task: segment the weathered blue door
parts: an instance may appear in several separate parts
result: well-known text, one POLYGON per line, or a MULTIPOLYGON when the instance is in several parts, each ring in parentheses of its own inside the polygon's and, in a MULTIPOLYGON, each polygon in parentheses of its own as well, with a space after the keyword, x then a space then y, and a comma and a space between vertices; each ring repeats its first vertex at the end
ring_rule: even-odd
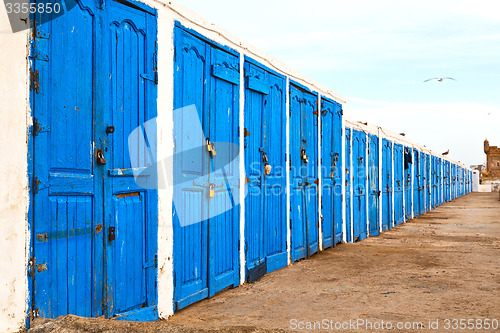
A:
POLYGON ((451 197, 450 188, 451 178, 450 165, 449 161, 444 160, 446 161, 442 162, 444 163, 443 169, 444 195, 444 202, 449 202, 451 197))
POLYGON ((253 280, 263 274, 287 266, 287 260, 286 185, 286 108, 285 101, 286 97, 284 77, 273 72, 248 58, 245 63, 245 126, 244 130, 245 142, 245 162, 246 176, 248 180, 248 193, 245 199, 245 239, 247 280, 253 280))
POLYGON ((432 190, 431 191, 431 208, 434 209, 438 204, 437 199, 438 201, 438 172, 437 167, 438 169, 438 158, 435 156, 431 155, 431 167, 432 175, 431 180, 432 178, 431 186, 432 190))
POLYGON ((366 135, 363 131, 353 130, 352 141, 352 170, 351 170, 353 177, 353 199, 352 197, 353 213, 352 219, 353 221, 353 240, 358 241, 367 238, 367 207, 366 198, 367 192, 366 187, 366 162, 366 135))
POLYGON ((342 124, 342 106, 338 103, 323 98, 321 102, 321 113, 322 117, 321 128, 321 134, 322 200, 322 219, 323 249, 332 246, 342 241, 342 156, 341 152, 342 146, 341 138, 342 124))
POLYGON ((424 189, 426 201, 425 211, 428 211, 432 209, 431 206, 432 187, 431 186, 432 174, 431 155, 427 154, 425 154, 425 176, 426 174, 425 182, 424 187, 425 185, 425 191, 424 189))
POLYGON ((369 134, 368 144, 368 177, 369 195, 368 199, 369 219, 369 234, 372 236, 380 234, 379 213, 381 191, 379 185, 379 151, 378 136, 369 134))
POLYGON ((405 160, 404 165, 404 175, 405 179, 404 183, 405 199, 405 220, 411 219, 412 215, 412 188, 413 184, 412 179, 412 168, 414 161, 413 152, 412 148, 408 147, 404 147, 405 160))
POLYGON ((425 153, 421 152, 419 152, 419 205, 420 203, 419 209, 419 213, 420 215, 425 213, 426 201, 426 178, 427 180, 426 162, 425 153))
POLYGON ((155 305, 157 301, 156 284, 157 194, 154 183, 155 175, 150 172, 141 176, 149 179, 149 190, 136 185, 132 163, 139 168, 149 168, 155 161, 148 156, 156 156, 156 133, 147 138, 148 146, 129 150, 128 139, 133 130, 156 116, 156 83, 145 79, 141 75, 154 77, 157 27, 155 11, 147 6, 130 6, 125 2, 110 1, 98 8, 91 2, 78 0, 75 8, 56 19, 35 27, 32 71, 38 73, 40 86, 31 92, 34 122, 33 129, 33 230, 34 236, 32 265, 33 287, 33 307, 39 316, 53 318, 60 315, 101 316, 146 320, 157 318, 155 305))
POLYGON ((420 215, 421 195, 420 197, 421 189, 421 184, 420 177, 421 179, 420 171, 421 167, 420 166, 421 163, 420 154, 418 150, 414 148, 413 151, 413 180, 412 178, 413 184, 413 216, 416 217, 420 215))
POLYGON ((346 235, 346 239, 349 243, 353 241, 352 234, 353 236, 352 227, 351 204, 351 181, 352 177, 351 172, 351 129, 346 127, 345 130, 345 156, 344 154, 345 162, 345 213, 346 235))
POLYGON ((393 226, 392 219, 393 214, 392 203, 392 196, 393 192, 392 185, 392 174, 393 163, 392 142, 386 139, 382 139, 382 195, 381 199, 382 217, 382 230, 385 231, 389 229, 393 226))
POLYGON ((422 166, 421 175, 423 175, 422 180, 423 181, 422 186, 422 195, 423 205, 422 212, 420 213, 424 214, 427 210, 428 204, 428 190, 427 186, 428 182, 428 163, 427 154, 426 154, 422 152, 421 163, 422 166))
MULTIPOLYGON (((104 195, 106 235, 105 248, 107 263, 106 271, 108 296, 108 316, 120 315, 122 319, 132 320, 137 317, 143 319, 149 314, 150 319, 155 318, 156 294, 156 267, 155 260, 157 244, 157 197, 156 190, 144 190, 134 182, 134 171, 152 166, 156 159, 155 128, 142 128, 145 122, 156 115, 156 97, 155 68, 156 38, 157 32, 155 11, 148 7, 138 9, 122 2, 109 1, 105 2, 106 14, 102 30, 103 41, 101 45, 104 58, 97 68, 97 72, 104 74, 103 84, 97 86, 99 104, 105 105, 104 124, 115 127, 114 133, 102 125, 97 128, 96 133, 99 137, 96 147, 103 150, 109 162, 103 165, 105 178, 104 195), (134 149, 134 145, 147 142, 150 147, 140 146, 134 149), (142 130, 133 132, 137 127, 142 130)), ((154 175, 143 171, 140 177, 154 177, 154 175)))
POLYGON ((436 204, 440 206, 443 202, 443 174, 442 169, 443 165, 443 161, 440 157, 436 157, 436 165, 437 163, 436 169, 437 189, 437 197, 436 204))
POLYGON ((232 162, 237 154, 239 107, 239 57, 233 51, 214 46, 187 31, 176 22, 174 37, 175 50, 174 65, 174 140, 175 144, 174 157, 174 208, 174 297, 176 309, 180 309, 199 300, 213 295, 219 291, 239 284, 239 254, 238 250, 239 238, 239 183, 238 164, 232 162))
POLYGON ((404 221, 403 198, 404 174, 404 162, 403 147, 401 144, 395 143, 394 146, 394 156, 393 160, 394 166, 394 225, 399 225, 404 221))
POLYGON ((318 118, 317 96, 306 88, 296 84, 290 84, 290 146, 289 150, 291 163, 290 177, 292 245, 292 261, 308 257, 318 251, 318 222, 317 186, 318 180, 317 174, 318 138, 317 134, 318 118))

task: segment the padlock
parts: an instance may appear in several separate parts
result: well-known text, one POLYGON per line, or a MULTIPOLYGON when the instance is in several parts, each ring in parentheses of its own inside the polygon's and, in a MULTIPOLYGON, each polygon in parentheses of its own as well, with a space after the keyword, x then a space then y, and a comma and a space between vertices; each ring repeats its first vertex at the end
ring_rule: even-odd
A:
POLYGON ((215 197, 215 189, 214 191, 215 184, 210 184, 209 187, 209 197, 211 198, 215 197))
POLYGON ((211 152, 212 148, 212 146, 210 142, 210 139, 208 138, 206 138, 207 151, 210 152, 211 152))
POLYGON ((104 157, 102 149, 97 149, 95 155, 97 164, 101 165, 105 165, 106 163, 106 161, 104 157))
POLYGON ((271 165, 270 165, 267 163, 266 162, 264 169, 265 175, 269 175, 270 174, 272 169, 271 165))
POLYGON ((262 160, 265 164, 266 163, 268 162, 268 158, 266 153, 264 152, 262 156, 262 160))
POLYGON ((210 144, 211 148, 209 151, 211 152, 212 157, 215 156, 216 156, 216 152, 214 143, 212 143, 210 144))

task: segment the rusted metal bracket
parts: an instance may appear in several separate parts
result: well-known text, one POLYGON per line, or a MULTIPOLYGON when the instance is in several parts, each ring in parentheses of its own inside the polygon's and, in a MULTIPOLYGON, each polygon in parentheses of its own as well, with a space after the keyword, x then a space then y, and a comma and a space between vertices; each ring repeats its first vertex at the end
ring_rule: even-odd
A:
POLYGON ((38 95, 39 91, 39 71, 37 70, 33 70, 31 67, 30 72, 30 91, 35 91, 38 95))
POLYGON ((35 175, 32 180, 32 192, 33 194, 37 194, 38 192, 40 183, 41 183, 35 175))

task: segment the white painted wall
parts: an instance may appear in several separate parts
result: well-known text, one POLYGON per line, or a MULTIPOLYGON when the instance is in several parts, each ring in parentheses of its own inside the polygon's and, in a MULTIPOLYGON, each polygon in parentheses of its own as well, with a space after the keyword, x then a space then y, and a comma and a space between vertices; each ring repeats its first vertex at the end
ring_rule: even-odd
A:
POLYGON ((29 195, 27 169, 27 130, 30 112, 28 94, 27 55, 28 35, 26 31, 13 34, 5 11, 0 9, 0 67, 0 90, 1 94, 0 113, 0 220, 0 262, 2 266, 0 273, 0 332, 15 332, 24 326, 28 295, 27 280, 27 269, 29 235, 27 224, 27 211, 29 203, 29 195))

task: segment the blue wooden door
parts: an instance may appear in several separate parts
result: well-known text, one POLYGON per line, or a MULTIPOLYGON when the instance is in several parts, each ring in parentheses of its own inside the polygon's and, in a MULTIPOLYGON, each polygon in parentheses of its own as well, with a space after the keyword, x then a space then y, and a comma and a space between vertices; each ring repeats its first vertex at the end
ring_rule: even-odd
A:
POLYGON ((290 111, 290 151, 291 169, 290 176, 292 247, 292 261, 308 257, 318 251, 318 235, 317 174, 318 160, 317 162, 318 140, 317 131, 318 113, 317 96, 300 85, 290 84, 290 111))
POLYGON ((174 37, 175 56, 174 69, 174 138, 175 142, 174 159, 174 216, 174 299, 176 309, 180 309, 197 301, 210 296, 226 288, 239 285, 239 184, 238 163, 231 162, 238 153, 239 86, 239 58, 232 50, 216 47, 187 31, 176 22, 174 37))
POLYGON ((432 170, 432 178, 431 176, 432 181, 431 206, 433 210, 438 204, 438 182, 439 184, 438 175, 438 169, 437 171, 438 165, 438 158, 432 155, 431 154, 432 170))
POLYGON ((105 108, 102 124, 96 131, 98 138, 96 147, 103 150, 107 163, 102 166, 105 178, 104 193, 106 236, 105 242, 108 312, 108 316, 116 316, 129 320, 139 315, 143 319, 155 319, 156 291, 157 205, 157 194, 153 184, 146 177, 155 178, 153 173, 140 171, 152 166, 149 171, 155 171, 156 150, 154 142, 156 134, 155 128, 144 127, 144 123, 156 115, 156 101, 155 62, 157 27, 155 11, 148 7, 139 7, 122 2, 106 1, 102 29, 103 40, 100 45, 104 60, 98 64, 97 71, 104 74, 102 83, 98 82, 98 99, 105 108), (134 174, 141 173, 141 184, 135 183, 134 174), (149 183, 151 189, 147 190, 138 185, 149 183), (108 126, 113 126, 114 132, 109 131, 108 126), (139 143, 147 142, 148 147, 139 143))
POLYGON ((385 231, 389 229, 393 226, 392 221, 393 212, 392 205, 392 185, 393 151, 392 142, 386 139, 382 139, 382 193, 381 197, 382 219, 382 230, 385 231))
POLYGON ((351 129, 346 127, 345 130, 345 156, 344 154, 345 162, 345 213, 346 235, 346 239, 349 243, 353 241, 352 234, 353 236, 352 227, 351 204, 351 181, 352 177, 351 172, 351 129))
POLYGON ((394 146, 394 156, 393 160, 394 166, 394 225, 399 225, 404 221, 403 200, 404 173, 404 166, 403 147, 401 144, 395 143, 394 146))
POLYGON ((247 279, 253 280, 263 273, 272 271, 287 266, 287 260, 286 185, 286 108, 285 78, 273 72, 248 58, 245 63, 245 126, 244 131, 246 176, 248 180, 248 192, 245 203, 245 240, 247 279))
POLYGON ((413 180, 412 178, 413 186, 413 216, 415 217, 420 215, 420 204, 421 200, 420 199, 421 186, 420 177, 421 179, 420 172, 420 154, 417 149, 413 149, 413 180))
POLYGON ((421 152, 419 152, 419 205, 420 203, 419 210, 419 214, 421 215, 425 213, 426 203, 426 185, 427 177, 426 160, 425 153, 421 152))
POLYGON ((425 190, 426 202, 425 211, 428 211, 432 209, 431 205, 432 191, 431 182, 432 176, 432 172, 431 155, 427 154, 425 154, 425 176, 426 174, 425 183, 425 190))
POLYGON ((341 152, 342 144, 341 140, 342 122, 342 106, 338 103, 326 99, 322 99, 321 104, 321 113, 322 117, 321 128, 321 137, 322 197, 322 219, 323 249, 342 242, 342 156, 341 152))
MULTIPOLYGON (((129 319, 153 319, 157 317, 155 306, 157 302, 155 257, 156 253, 157 197, 153 179, 147 188, 139 187, 134 180, 131 159, 141 160, 136 166, 146 168, 155 162, 148 155, 155 155, 155 133, 149 138, 149 147, 134 150, 134 156, 128 153, 128 137, 134 129, 156 115, 156 85, 154 81, 144 82, 140 74, 154 75, 155 62, 156 16, 153 10, 145 6, 141 9, 112 1, 97 9, 93 2, 79 1, 73 9, 57 19, 36 27, 34 46, 38 51, 32 62, 32 70, 38 72, 40 85, 31 95, 34 119, 33 160, 34 165, 33 196, 33 309, 37 308, 39 316, 51 318, 67 314, 86 316, 118 316, 129 319), (123 177, 115 178, 114 169, 119 169, 123 177), (122 59, 128 59, 132 67, 124 66, 122 59), (116 54, 118 47, 122 53, 116 54)), ((154 173, 142 176, 156 179, 154 173)))
POLYGON ((450 199, 450 168, 449 161, 446 161, 446 159, 443 163, 443 172, 444 192, 444 202, 448 202, 450 199))
POLYGON ((406 162, 404 164, 404 173, 405 181, 404 179, 405 203, 405 220, 411 219, 412 215, 412 188, 413 184, 412 179, 412 169, 414 164, 414 160, 412 148, 408 147, 404 147, 404 150, 406 162))
POLYGON ((442 187, 443 183, 442 174, 443 176, 442 167, 442 159, 438 157, 436 157, 436 170, 437 190, 437 194, 436 205, 438 206, 442 204, 443 202, 442 196, 443 194, 443 189, 442 187))
POLYGON ((379 151, 378 136, 370 134, 368 141, 369 145, 368 152, 368 177, 369 195, 368 199, 369 219, 369 233, 371 236, 380 234, 379 223, 379 210, 381 191, 379 185, 379 151))
POLYGON ((366 181, 366 135, 363 131, 353 130, 352 141, 352 170, 351 170, 353 177, 353 199, 352 197, 353 213, 352 217, 353 223, 353 237, 354 241, 358 241, 367 238, 367 211, 366 194, 367 196, 366 181))
POLYGON ((33 153, 34 177, 32 183, 33 205, 33 255, 31 271, 33 278, 33 309, 38 308, 39 317, 54 318, 68 313, 83 316, 99 316, 103 314, 103 250, 103 207, 102 184, 103 170, 95 166, 93 154, 96 138, 94 132, 93 62, 92 43, 95 34, 94 26, 97 22, 95 7, 86 2, 78 2, 75 8, 59 18, 36 27, 34 45, 39 53, 32 63, 32 72, 38 72, 40 85, 38 90, 31 89, 31 100, 33 107, 33 153))

